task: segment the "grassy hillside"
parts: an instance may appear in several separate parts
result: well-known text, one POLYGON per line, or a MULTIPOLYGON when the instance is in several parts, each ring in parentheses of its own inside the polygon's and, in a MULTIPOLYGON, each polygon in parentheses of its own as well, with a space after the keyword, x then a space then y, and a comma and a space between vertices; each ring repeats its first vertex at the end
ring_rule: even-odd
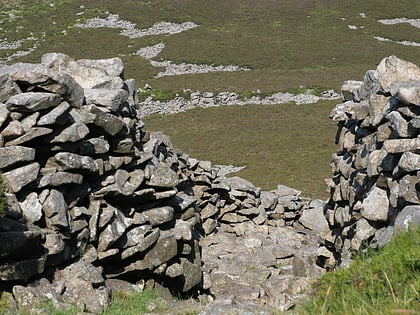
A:
MULTIPOLYGON (((384 25, 377 20, 402 17, 419 18, 420 2, 412 0, 393 1, 383 0, 379 6, 376 0, 359 1, 269 0, 252 1, 248 0, 177 0, 133 1, 85 0, 81 1, 59 0, 0 0, 0 60, 12 62, 39 62, 41 55, 47 52, 63 52, 75 58, 102 58, 120 56, 126 65, 126 78, 135 78, 140 88, 147 84, 167 95, 186 89, 215 92, 232 91, 246 95, 258 91, 265 94, 281 91, 295 91, 304 87, 338 90, 345 79, 361 79, 366 70, 375 68, 381 59, 392 54, 415 63, 420 64, 419 47, 400 45, 398 41, 420 42, 419 29, 409 24, 384 25), (134 23, 137 29, 146 29, 158 22, 165 21, 177 23, 192 21, 200 26, 174 35, 157 35, 133 38, 121 35, 119 28, 80 28, 75 26, 94 17, 106 18, 110 14, 118 14, 119 20, 134 23), (219 72, 191 75, 155 77, 162 69, 153 67, 148 60, 135 54, 136 50, 160 43, 166 44, 162 52, 153 59, 157 61, 169 60, 176 63, 243 66, 251 70, 236 72, 219 72), (378 41, 375 37, 388 38, 388 42, 378 41), (30 53, 17 58, 19 51, 30 53)), ((249 166, 239 174, 266 189, 272 189, 279 183, 294 186, 310 196, 326 197, 323 178, 330 176, 329 158, 334 149, 332 140, 336 128, 327 118, 333 103, 321 103, 316 105, 298 106, 243 107, 239 108, 199 110, 170 117, 152 117, 147 119, 147 128, 164 131, 173 137, 175 145, 196 157, 219 163, 249 166)))
POLYGON ((233 164, 237 166, 247 165, 245 169, 236 174, 251 181, 266 190, 275 189, 279 183, 302 190, 306 196, 321 198, 327 196, 326 187, 323 181, 330 172, 330 157, 334 149, 335 125, 328 117, 329 113, 334 105, 335 101, 325 101, 310 105, 300 105, 288 104, 263 106, 259 105, 216 107, 204 109, 195 109, 181 114, 171 115, 153 115, 145 118, 149 130, 162 130, 170 136, 175 146, 197 158, 210 160, 218 164, 233 164))

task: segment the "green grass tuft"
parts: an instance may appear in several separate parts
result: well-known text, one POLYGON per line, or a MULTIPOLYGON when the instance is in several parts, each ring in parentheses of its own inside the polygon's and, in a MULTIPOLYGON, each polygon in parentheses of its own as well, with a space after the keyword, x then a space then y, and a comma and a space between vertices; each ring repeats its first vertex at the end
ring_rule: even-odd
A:
POLYGON ((163 300, 159 296, 156 291, 148 289, 142 292, 130 292, 126 291, 116 292, 113 294, 112 303, 110 307, 105 310, 104 315, 118 315, 122 314, 127 315, 136 315, 166 310, 167 306, 163 300))
POLYGON ((353 263, 346 269, 341 269, 326 274, 319 280, 314 292, 314 298, 300 310, 299 314, 326 314, 359 315, 394 314, 419 314, 420 310, 420 225, 412 228, 406 233, 400 233, 381 249, 376 251, 372 251, 367 254, 359 254, 353 263))

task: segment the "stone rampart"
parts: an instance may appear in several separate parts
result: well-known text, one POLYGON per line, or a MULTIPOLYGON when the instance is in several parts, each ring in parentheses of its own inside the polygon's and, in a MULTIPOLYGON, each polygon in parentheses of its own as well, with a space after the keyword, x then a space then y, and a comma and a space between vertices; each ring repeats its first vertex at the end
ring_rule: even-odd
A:
POLYGON ((414 64, 401 60, 393 55, 382 60, 376 70, 367 71, 362 81, 346 81, 341 89, 345 103, 337 105, 330 115, 338 125, 336 141, 339 150, 332 156, 333 177, 327 181, 330 188, 330 197, 324 210, 330 229, 323 235, 319 252, 319 263, 330 268, 348 262, 352 252, 362 250, 369 246, 375 247, 384 245, 398 229, 407 229, 410 222, 420 225, 420 68, 414 64))

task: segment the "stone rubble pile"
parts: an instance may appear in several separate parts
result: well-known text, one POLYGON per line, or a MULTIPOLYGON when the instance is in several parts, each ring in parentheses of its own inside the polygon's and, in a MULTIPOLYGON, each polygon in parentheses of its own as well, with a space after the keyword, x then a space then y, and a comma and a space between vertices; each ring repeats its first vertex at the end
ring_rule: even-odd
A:
POLYGON ((154 113, 163 114, 173 114, 199 107, 206 108, 215 106, 238 105, 247 105, 251 104, 266 105, 282 104, 285 103, 293 102, 299 105, 302 104, 310 104, 318 102, 320 100, 330 100, 342 98, 341 96, 332 90, 323 92, 321 96, 314 95, 311 90, 301 94, 284 93, 280 92, 262 98, 259 96, 253 96, 248 99, 242 99, 237 93, 231 92, 221 92, 217 94, 211 92, 185 91, 190 93, 189 99, 179 96, 168 101, 164 101, 154 100, 153 97, 148 97, 147 99, 140 103, 140 118, 154 113))
MULTIPOLYGON (((282 185, 271 191, 263 191, 241 177, 226 177, 226 166, 212 166, 211 162, 198 160, 173 148, 169 137, 159 132, 147 132, 140 117, 136 86, 134 80, 125 80, 123 62, 117 58, 97 60, 75 60, 63 54, 51 53, 43 56, 40 64, 21 63, 0 67, 0 169, 6 188, 7 206, 0 217, 0 282, 2 289, 10 292, 10 314, 29 308, 32 313, 39 312, 32 307, 47 298, 59 309, 78 304, 87 313, 101 313, 110 303, 112 292, 119 290, 142 290, 149 287, 162 288, 174 294, 194 294, 204 303, 210 302, 212 293, 217 299, 203 308, 202 314, 224 314, 228 312, 271 314, 273 309, 289 310, 303 298, 302 293, 322 271, 319 267, 332 268, 349 260, 351 251, 384 244, 398 228, 407 228, 408 222, 420 224, 420 117, 420 71, 417 66, 392 56, 384 59, 375 71, 368 71, 363 81, 346 81, 342 91, 345 102, 333 109, 332 116, 338 124, 337 142, 340 148, 333 156, 334 177, 327 181, 331 192, 328 202, 301 197, 299 191, 282 185)), ((225 102, 237 97, 228 93, 218 97, 225 102)), ((211 94, 203 96, 210 102, 216 98, 211 94)), ((200 102, 202 96, 191 95, 200 102)))
POLYGON ((320 230, 328 225, 322 215, 323 203, 300 197, 300 192, 284 186, 266 193, 240 177, 227 178, 222 174, 223 167, 212 167, 210 162, 196 160, 173 148, 169 137, 159 132, 147 132, 138 116, 137 89, 133 80, 125 80, 123 63, 117 58, 98 60, 75 60, 63 54, 51 53, 43 56, 40 64, 21 63, 0 67, 0 168, 7 190, 7 206, 0 219, 0 282, 12 291, 11 308, 15 311, 31 307, 48 297, 60 309, 74 303, 89 313, 99 313, 109 305, 112 291, 124 288, 141 290, 147 287, 163 285, 173 293, 204 292, 213 290, 211 265, 202 260, 200 239, 220 231, 236 236, 244 235, 251 226, 293 228, 304 230, 320 230))
POLYGON ((89 19, 81 23, 76 24, 76 27, 83 28, 104 28, 102 27, 122 29, 121 34, 130 38, 140 38, 145 36, 158 35, 170 35, 180 33, 184 31, 198 27, 196 23, 189 21, 181 23, 164 22, 160 22, 156 23, 152 26, 146 29, 138 29, 136 24, 126 20, 120 20, 118 14, 112 14, 108 12, 104 13, 109 15, 105 18, 97 17, 89 19))
POLYGON ((420 224, 420 68, 414 64, 402 60, 392 55, 382 60, 376 70, 367 71, 362 81, 345 81, 342 90, 345 102, 336 106, 330 115, 338 124, 337 138, 338 150, 332 157, 333 177, 327 181, 331 192, 325 210, 325 214, 330 227, 329 233, 323 235, 319 252, 319 263, 328 268, 347 263, 350 259, 350 252, 362 250, 368 246, 383 246, 398 229, 407 229, 409 223, 420 224))

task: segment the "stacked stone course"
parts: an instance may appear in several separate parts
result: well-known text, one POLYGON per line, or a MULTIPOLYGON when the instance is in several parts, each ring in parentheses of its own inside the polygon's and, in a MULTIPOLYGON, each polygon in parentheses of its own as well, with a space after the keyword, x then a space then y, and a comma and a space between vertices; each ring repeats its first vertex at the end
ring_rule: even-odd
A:
MULTIPOLYGON (((76 61, 63 54, 51 53, 43 56, 40 64, 18 64, 0 67, 0 168, 6 186, 7 206, 0 218, 0 283, 3 290, 10 290, 14 297, 10 301, 12 313, 30 307, 48 298, 60 309, 74 303, 89 313, 99 313, 108 306, 113 290, 142 290, 146 287, 162 285, 177 293, 215 292, 220 295, 226 294, 224 284, 229 283, 236 288, 238 301, 272 301, 279 308, 288 309, 302 297, 297 293, 321 272, 314 260, 324 267, 332 268, 349 260, 351 251, 363 249, 366 245, 381 246, 400 228, 406 229, 409 222, 420 224, 420 117, 420 71, 417 66, 392 56, 384 59, 375 71, 368 71, 363 81, 346 81, 343 87, 344 102, 333 110, 332 117, 338 124, 337 143, 339 148, 332 158, 333 178, 326 180, 331 192, 328 202, 301 197, 299 191, 282 185, 272 191, 263 191, 241 177, 225 177, 223 170, 207 161, 200 161, 174 149, 169 137, 159 132, 147 132, 140 117, 135 81, 124 79, 124 68, 120 58, 76 61), (253 290, 246 285, 238 285, 230 274, 243 273, 255 260, 248 253, 258 253, 255 269, 262 285, 253 290), (316 254, 316 239, 320 232, 322 240, 316 254), (234 271, 229 263, 237 259, 234 271), (236 246, 235 250, 225 247, 236 246)), ((250 272, 245 283, 254 281, 250 272)))
POLYGON ((169 137, 159 132, 147 132, 138 116, 138 103, 135 81, 124 79, 124 66, 119 58, 97 60, 75 60, 63 54, 51 53, 43 56, 40 64, 21 63, 0 67, 0 166, 7 189, 8 204, 0 221, 0 279, 2 284, 12 289, 16 310, 33 305, 47 297, 60 307, 75 303, 91 313, 101 312, 110 302, 112 289, 122 285, 140 289, 157 282, 179 293, 208 290, 212 283, 204 280, 199 238, 221 230, 240 235, 244 234, 238 223, 249 222, 254 225, 295 226, 318 229, 311 217, 322 217, 322 202, 312 202, 299 196, 301 192, 282 186, 271 192, 264 192, 240 177, 227 178, 207 161, 199 161, 173 149, 169 137))
POLYGON ((390 56, 381 61, 376 70, 367 71, 362 81, 346 81, 342 88, 344 103, 337 105, 330 115, 338 125, 337 139, 338 150, 332 157, 333 177, 327 181, 331 193, 325 209, 325 214, 330 227, 329 231, 323 235, 319 252, 319 263, 329 268, 351 261, 351 252, 363 250, 368 246, 375 247, 384 245, 398 229, 406 230, 409 224, 420 224, 420 71, 417 65, 402 60, 394 56, 390 56))

